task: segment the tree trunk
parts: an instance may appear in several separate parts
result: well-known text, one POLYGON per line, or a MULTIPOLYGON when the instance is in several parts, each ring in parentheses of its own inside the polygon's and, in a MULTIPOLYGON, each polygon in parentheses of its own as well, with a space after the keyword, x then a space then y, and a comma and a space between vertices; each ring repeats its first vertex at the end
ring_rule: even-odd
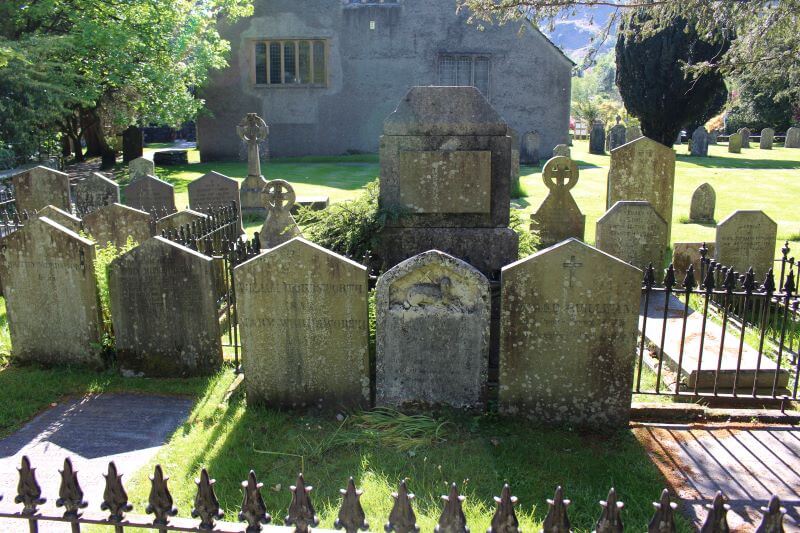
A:
POLYGON ((61 138, 61 155, 65 158, 69 158, 72 153, 71 142, 68 134, 64 133, 61 138))
POLYGON ((109 149, 102 131, 102 127, 100 119, 95 109, 85 109, 80 111, 80 120, 84 138, 86 142, 87 149, 86 156, 93 157, 101 156, 104 151, 109 149))
POLYGON ((81 140, 79 136, 70 135, 69 138, 72 146, 72 150, 74 154, 76 162, 84 162, 85 158, 81 144, 81 140))
POLYGON ((143 131, 138 126, 131 126, 124 131, 122 136, 123 152, 123 162, 127 163, 135 159, 143 156, 143 131))

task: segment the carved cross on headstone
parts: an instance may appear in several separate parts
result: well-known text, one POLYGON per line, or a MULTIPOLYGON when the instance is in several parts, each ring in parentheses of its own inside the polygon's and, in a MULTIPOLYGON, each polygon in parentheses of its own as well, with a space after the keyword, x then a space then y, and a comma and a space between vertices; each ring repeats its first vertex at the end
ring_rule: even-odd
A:
POLYGON ((559 189, 570 190, 577 184, 579 173, 576 162, 567 157, 561 156, 557 156, 549 161, 545 166, 543 173, 543 180, 546 186, 552 191, 559 189))
POLYGON ((253 176, 257 177, 261 175, 259 147, 259 143, 267 139, 269 133, 269 129, 264 120, 255 113, 248 113, 237 127, 237 134, 248 146, 248 176, 253 176))
POLYGON ((578 262, 573 254, 568 262, 563 263, 562 267, 569 269, 570 271, 569 287, 574 287, 574 278, 577 268, 580 268, 584 266, 583 263, 578 262))
POLYGON ((264 195, 267 202, 267 210, 273 209, 289 211, 294 206, 296 199, 296 195, 293 189, 289 183, 283 180, 273 180, 268 183, 264 190, 264 195))

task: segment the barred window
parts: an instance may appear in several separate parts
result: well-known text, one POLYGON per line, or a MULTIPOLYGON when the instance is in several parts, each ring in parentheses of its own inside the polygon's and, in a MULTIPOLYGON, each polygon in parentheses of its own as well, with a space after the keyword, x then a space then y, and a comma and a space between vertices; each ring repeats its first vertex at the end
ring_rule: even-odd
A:
POLYGON ((489 97, 490 69, 490 58, 484 55, 442 54, 439 58, 438 72, 439 76, 439 84, 445 86, 473 86, 479 89, 487 98, 489 97))
POLYGON ((255 71, 254 80, 257 85, 292 85, 327 86, 326 49, 326 42, 321 40, 272 40, 254 43, 254 65, 255 71))

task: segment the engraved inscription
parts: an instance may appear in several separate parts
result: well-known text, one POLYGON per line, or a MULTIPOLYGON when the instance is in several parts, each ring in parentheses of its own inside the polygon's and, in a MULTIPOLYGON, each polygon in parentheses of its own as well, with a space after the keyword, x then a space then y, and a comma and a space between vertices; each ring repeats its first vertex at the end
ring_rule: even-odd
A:
POLYGON ((405 207, 416 213, 461 213, 486 214, 491 211, 491 151, 454 151, 450 152, 434 151, 407 151, 400 154, 400 200, 405 207))

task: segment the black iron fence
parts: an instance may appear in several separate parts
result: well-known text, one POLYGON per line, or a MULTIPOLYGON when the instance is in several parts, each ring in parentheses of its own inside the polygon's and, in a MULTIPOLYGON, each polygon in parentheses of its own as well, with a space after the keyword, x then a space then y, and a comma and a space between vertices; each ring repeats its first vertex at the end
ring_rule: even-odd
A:
MULTIPOLYGON (((37 533, 40 522, 69 522, 73 533, 80 533, 82 525, 103 525, 113 527, 116 533, 123 533, 128 528, 140 528, 162 532, 173 531, 193 532, 212 531, 223 533, 254 533, 266 530, 277 533, 286 529, 267 525, 272 522, 261 493, 262 485, 252 470, 242 483, 243 501, 237 516, 239 523, 221 521, 224 516, 214 490, 215 482, 204 468, 196 480, 197 490, 191 515, 194 520, 174 518, 178 513, 161 466, 157 465, 152 476, 150 493, 144 515, 128 515, 133 509, 114 462, 109 463, 102 500, 97 508, 87 512, 89 506, 69 458, 65 458, 56 506, 65 509, 62 514, 49 514, 39 510, 46 502, 29 459, 22 457, 17 492, 13 501, 22 508, 0 507, 0 518, 26 521, 30 533, 37 533)), ((283 524, 295 533, 307 533, 320 524, 310 494, 311 490, 301 473, 290 488, 291 500, 283 524)), ((351 477, 346 488, 341 490, 342 497, 334 527, 349 533, 370 530, 360 499, 362 494, 351 477)), ((386 532, 419 533, 413 503, 414 495, 410 493, 405 481, 401 481, 397 492, 392 495, 394 503, 384 527, 386 532)), ((467 520, 462 507, 463 498, 454 482, 448 494, 442 497, 443 507, 436 529, 436 533, 469 533, 467 520)), ((519 523, 515 511, 516 499, 507 483, 496 500, 496 507, 488 533, 519 533, 519 523)), ((623 533, 623 505, 613 487, 601 502, 594 533, 623 533)), ((547 500, 548 511, 543 523, 543 531, 547 533, 570 533, 569 504, 562 489, 558 486, 553 498, 547 500)), ((671 501, 668 490, 664 489, 658 501, 653 503, 655 512, 646 529, 652 533, 670 533, 677 531, 674 513, 678 505, 671 501)), ((729 508, 723 494, 718 492, 708 510, 701 533, 727 533, 729 529, 726 516, 729 508)), ((762 508, 762 519, 756 533, 781 532, 785 512, 778 497, 773 495, 768 505, 762 508)))

